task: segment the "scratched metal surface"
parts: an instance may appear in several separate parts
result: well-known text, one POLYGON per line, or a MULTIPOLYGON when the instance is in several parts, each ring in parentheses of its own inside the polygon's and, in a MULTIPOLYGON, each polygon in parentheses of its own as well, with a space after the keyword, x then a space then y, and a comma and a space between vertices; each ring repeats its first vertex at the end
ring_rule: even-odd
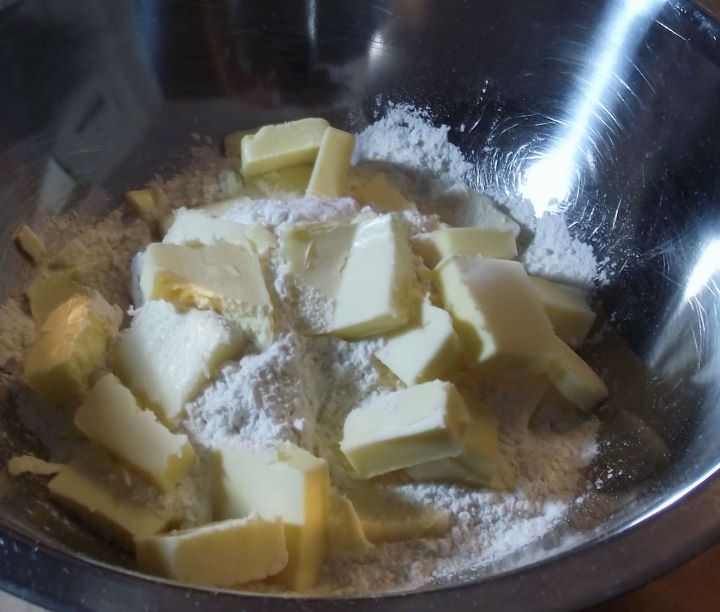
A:
MULTIPOLYGON (((566 210, 576 235, 593 243, 611 279, 597 294, 616 331, 588 352, 591 362, 607 370, 612 400, 601 412, 603 452, 587 474, 598 486, 563 526, 523 554, 434 585, 424 593, 374 600, 301 600, 248 597, 187 588, 133 574, 130 561, 97 540, 46 502, 42 488, 28 484, 0 499, 0 585, 48 607, 119 610, 136 609, 436 609, 442 606, 526 609, 572 608, 607 598, 679 563, 719 537, 720 482, 712 477, 720 461, 720 204, 720 113, 720 58, 717 23, 689 2, 652 0, 490 0, 300 1, 296 2, 149 0, 119 2, 2 0, 0 12, 0 294, 7 295, 24 267, 8 241, 13 227, 40 214, 76 208, 107 209, 127 187, 144 182, 155 170, 181 165, 196 132, 218 137, 232 129, 316 113, 358 130, 390 99, 428 106, 475 165, 475 188, 506 198, 526 197, 539 213, 551 207, 566 210)), ((11 400, 0 410, 0 449, 4 455, 37 447, 16 423, 11 400)))

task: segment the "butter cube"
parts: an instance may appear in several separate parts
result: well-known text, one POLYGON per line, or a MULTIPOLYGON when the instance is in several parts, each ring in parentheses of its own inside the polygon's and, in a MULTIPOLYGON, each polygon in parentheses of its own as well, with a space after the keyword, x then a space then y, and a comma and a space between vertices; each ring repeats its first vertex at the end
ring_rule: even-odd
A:
POLYGON ((313 165, 300 165, 281 169, 269 172, 253 177, 247 181, 247 188, 251 189, 261 197, 275 197, 300 196, 305 194, 313 169, 313 165))
POLYGON ((137 539, 135 548, 139 566, 143 571, 197 585, 220 587, 231 587, 263 579, 278 573, 286 566, 288 557, 282 521, 278 519, 264 520, 253 515, 246 518, 223 521, 168 534, 137 539))
POLYGON ((155 535, 169 529, 170 519, 127 499, 126 492, 117 490, 106 482, 91 474, 80 465, 70 464, 61 470, 47 485, 51 496, 100 532, 132 551, 135 538, 155 535))
POLYGON ((240 159, 242 156, 242 140, 245 136, 253 134, 257 132, 257 129, 248 129, 244 130, 239 130, 231 133, 224 137, 224 142, 223 140, 225 156, 229 158, 235 158, 240 159))
POLYGON ((107 374, 96 383, 75 415, 75 424, 87 437, 133 467, 145 477, 164 491, 170 491, 188 472, 196 460, 196 455, 186 435, 172 433, 158 421, 154 413, 140 408, 131 392, 113 374, 107 374))
POLYGON ((530 277, 531 285, 536 292, 546 312, 557 335, 565 342, 574 348, 581 346, 594 322, 595 314, 587 304, 585 294, 581 288, 536 277, 530 277))
POLYGON ((355 185, 352 189, 352 195, 359 203, 371 206, 377 212, 389 213, 390 212, 400 212, 410 210, 417 210, 415 204, 407 199, 401 192, 388 182, 386 178, 381 174, 376 174, 370 179, 355 185))
POLYGON ((281 251, 291 273, 319 291, 328 299, 336 299, 343 272, 348 259, 356 231, 356 225, 347 224, 338 226, 320 225, 301 226, 290 228, 281 239, 281 251))
POLYGON ((425 265, 432 269, 443 259, 455 254, 470 255, 480 255, 486 257, 504 259, 510 259, 517 256, 517 248, 514 233, 509 230, 486 229, 471 227, 452 227, 437 230, 425 236, 413 239, 412 245, 414 249, 423 259, 425 265))
POLYGON ((40 263, 45 256, 47 252, 45 245, 38 235, 27 225, 22 225, 14 234, 14 240, 17 248, 35 264, 40 263))
POLYGON ((415 500, 406 497, 399 491, 379 486, 366 485, 351 488, 346 493, 353 503, 364 533, 370 542, 398 541, 426 537, 440 537, 446 534, 450 526, 450 513, 446 510, 440 510, 422 505, 415 500))
POLYGON ((412 315, 412 311, 419 296, 413 284, 414 268, 408 240, 408 229, 399 218, 391 215, 386 215, 359 224, 339 285, 333 323, 333 334, 345 338, 360 338, 389 332, 408 323, 412 315))
POLYGON ((55 463, 45 461, 30 455, 15 456, 10 458, 7 464, 7 471, 13 477, 28 473, 29 474, 44 476, 51 476, 60 472, 66 465, 55 463))
POLYGON ((214 217, 203 211, 182 208, 176 211, 172 223, 163 239, 163 244, 190 245, 213 245, 223 242, 242 247, 247 250, 265 253, 276 246, 276 238, 270 230, 258 225, 245 225, 214 217))
POLYGON ((488 408, 481 405, 475 405, 473 411, 473 421, 465 424, 461 434, 463 452, 457 457, 422 464, 410 467, 405 471, 413 480, 422 481, 450 480, 463 482, 476 486, 503 487, 497 472, 497 468, 500 458, 498 423, 496 417, 488 408))
POLYGON ((327 532, 327 554, 329 559, 342 558, 355 558, 361 556, 373 547, 366 537, 360 520, 353 504, 346 496, 331 488, 329 499, 329 508, 327 532))
POLYGON ((167 300, 183 310, 194 308, 213 310, 237 322, 243 330, 253 335, 259 344, 266 345, 272 341, 274 323, 272 302, 266 287, 263 273, 258 255, 241 247, 225 243, 195 247, 153 243, 148 246, 143 256, 140 286, 145 299, 167 300))
POLYGON ((241 143, 242 170, 245 177, 249 177, 287 167, 313 163, 318 152, 324 132, 329 126, 328 122, 319 118, 308 118, 290 122, 262 127, 255 134, 245 135, 241 143))
POLYGON ((116 370, 120 377, 140 399, 152 406, 166 424, 176 425, 183 416, 185 403, 194 398, 224 361, 239 356, 245 340, 232 330, 228 322, 212 312, 192 310, 186 313, 178 313, 170 303, 163 301, 151 301, 135 312, 130 329, 123 331, 117 344, 114 360, 116 370))
POLYGON ((306 192, 307 195, 333 198, 337 198, 347 193, 348 181, 348 172, 354 146, 354 135, 332 127, 328 127, 323 134, 320 146, 306 192))
POLYGON ((550 322, 522 264, 517 262, 479 257, 456 255, 445 260, 433 271, 433 279, 440 292, 446 309, 451 313, 467 359, 477 367, 501 375, 516 375, 537 373, 542 370, 545 357, 553 344, 555 336, 550 322))
POLYGON ((63 404, 73 404, 81 401, 87 389, 90 377, 105 361, 105 355, 111 342, 117 333, 122 320, 121 309, 110 305, 96 292, 89 295, 78 295, 71 298, 52 311, 40 327, 38 337, 26 356, 25 367, 25 378, 29 386, 46 400, 63 404))
POLYGON ((36 277, 31 283, 26 291, 32 315, 36 324, 40 325, 53 310, 72 297, 83 291, 82 285, 83 275, 82 270, 76 267, 50 271, 36 277))
POLYGON ((426 301, 422 304, 420 325, 391 337, 385 346, 376 353, 375 357, 389 369, 408 386, 442 377, 446 373, 456 364, 461 354, 459 340, 453 328, 451 317, 446 311, 426 301))
POLYGON ((126 200, 130 208, 141 218, 146 220, 153 219, 157 209, 157 202, 154 191, 148 187, 144 189, 131 190, 126 193, 126 200))
POLYGON ((344 424, 343 437, 340 447, 359 478, 368 478, 421 463, 460 455, 463 450, 461 435, 463 426, 471 420, 463 399, 451 383, 440 381, 433 381, 373 398, 349 413, 344 424))
POLYGON ((215 515, 222 519, 240 517, 255 513, 268 520, 279 516, 284 523, 288 557, 287 567, 272 580, 298 591, 306 590, 314 585, 325 556, 329 490, 329 474, 326 462, 289 443, 285 443, 275 452, 264 453, 230 445, 223 446, 216 452, 215 515))
POLYGON ((586 411, 594 407, 608 396, 608 389, 603 381, 577 353, 564 342, 557 337, 549 355, 546 373, 551 383, 560 394, 579 408, 586 411))

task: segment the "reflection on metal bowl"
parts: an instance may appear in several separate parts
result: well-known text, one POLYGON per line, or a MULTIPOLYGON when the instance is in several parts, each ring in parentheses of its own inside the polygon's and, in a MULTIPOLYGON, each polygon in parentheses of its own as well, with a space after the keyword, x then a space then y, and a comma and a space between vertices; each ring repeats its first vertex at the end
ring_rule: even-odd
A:
MULTIPOLYGON (((443 605, 513 609, 578 607, 613 595, 683 561, 719 537, 720 481, 712 476, 720 463, 720 208, 720 146, 720 55, 717 44, 720 26, 688 0, 524 1, 394 0, 350 3, 330 0, 308 0, 279 6, 257 1, 130 0, 121 2, 6 0, 0 2, 0 292, 9 293, 19 265, 10 248, 11 229, 39 212, 58 212, 88 202, 111 202, 129 186, 142 183, 162 164, 181 161, 195 131, 218 138, 230 130, 306 115, 323 115, 351 129, 362 129, 388 99, 430 108, 437 120, 451 126, 450 137, 474 164, 474 188, 510 198, 526 197, 538 213, 560 209, 567 213, 573 233, 594 246, 610 277, 598 296, 616 331, 589 349, 588 359, 606 370, 612 399, 602 415, 602 452, 588 474, 597 488, 566 525, 523 554, 439 583, 421 593, 354 602, 356 609, 430 609, 443 605), (562 538, 568 527, 582 532, 569 543, 562 538)), ((223 609, 238 605, 237 594, 191 589, 132 573, 127 561, 85 533, 74 531, 29 487, 0 500, 0 577, 2 587, 46 605, 110 609, 223 609)), ((1 412, 3 454, 32 447, 6 401, 1 412)), ((295 609, 294 600, 253 596, 239 605, 260 610, 295 609)), ((305 608, 335 609, 347 601, 305 600, 305 608)))

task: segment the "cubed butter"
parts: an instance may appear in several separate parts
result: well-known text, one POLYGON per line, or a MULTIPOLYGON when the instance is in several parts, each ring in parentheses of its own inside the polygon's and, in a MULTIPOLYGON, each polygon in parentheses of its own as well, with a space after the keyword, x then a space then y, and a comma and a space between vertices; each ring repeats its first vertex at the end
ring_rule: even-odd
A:
POLYGON ((562 340, 556 338, 548 358, 546 374, 555 389, 566 399, 576 405, 579 409, 587 411, 594 407, 608 396, 608 389, 604 382, 580 356, 562 340))
POLYGON ((459 340, 453 328, 451 317, 445 310, 434 306, 426 300, 421 306, 421 321, 420 325, 399 333, 389 338, 387 344, 376 353, 375 357, 389 369, 408 386, 418 383, 440 378, 454 367, 461 355, 459 340))
POLYGON ((27 225, 23 225, 14 232, 13 238, 18 249, 34 263, 37 264, 41 262, 45 256, 47 252, 46 246, 39 236, 27 225))
POLYGON ((117 344, 114 359, 115 368, 121 379, 142 401, 153 407, 165 424, 176 425, 183 416, 185 403, 194 398, 224 361, 239 356, 244 345, 244 338, 234 331, 229 323, 213 312, 193 310, 180 314, 170 303, 163 301, 150 301, 135 312, 130 328, 123 331, 117 344))
POLYGON ((144 189, 131 190, 126 193, 126 200, 130 208, 141 218, 147 220, 153 219, 157 209, 157 203, 154 191, 148 187, 144 189))
POLYGON ((425 265, 432 269, 443 259, 455 254, 470 255, 480 255, 486 257, 504 259, 511 259, 517 256, 517 248, 514 234, 509 230, 487 229, 471 227, 451 227, 437 230, 412 240, 413 249, 423 258, 425 265))
POLYGON ((313 165, 300 165, 272 171, 253 177, 247 181, 247 188, 253 190, 253 193, 257 193, 258 197, 274 197, 301 196, 305 194, 313 169, 313 165))
POLYGON ((368 478, 418 464, 440 459, 459 456, 463 450, 461 435, 463 426, 471 420, 463 399, 451 383, 440 381, 433 381, 370 399, 350 412, 345 421, 340 448, 354 469, 358 478, 368 478))
POLYGON ((117 490, 108 483, 91 474, 78 465, 70 464, 63 469, 49 481, 48 486, 51 496, 101 533, 117 542, 129 550, 133 549, 135 538, 152 536, 169 529, 170 519, 128 499, 126 493, 117 490))
POLYGON ((77 267, 48 271, 36 277, 26 290, 31 312, 36 324, 40 325, 53 310, 72 297, 83 292, 83 270, 77 267))
POLYGON ((242 170, 245 177, 249 177, 279 169, 294 166, 313 163, 316 157, 325 131, 329 126, 328 122, 319 118, 309 118, 280 124, 264 126, 255 133, 243 136, 241 143, 242 170))
POLYGON ((123 312, 118 308, 110 305, 97 293, 74 296, 53 310, 40 327, 38 337, 26 356, 25 367, 25 378, 29 386, 46 400, 62 404, 73 404, 81 401, 87 389, 90 377, 105 361, 105 355, 121 324, 123 312))
POLYGON ((141 409, 132 393, 113 374, 107 374, 100 379, 87 395, 84 402, 75 415, 75 424, 83 434, 135 469, 163 491, 170 491, 188 472, 196 460, 196 455, 186 435, 172 433, 159 421, 153 412, 141 409))
POLYGON ((340 558, 357 558, 366 553, 373 546, 366 537, 360 520, 353 504, 346 496, 331 488, 329 499, 329 508, 327 532, 327 554, 329 559, 340 558))
POLYGON ((173 221, 163 239, 163 243, 181 245, 213 245, 223 242, 263 254, 276 246, 276 239, 273 233, 266 228, 258 225, 245 225, 212 216, 205 211, 181 208, 175 212, 173 221))
POLYGON ((282 520, 276 519, 264 520, 254 515, 245 518, 221 521, 199 527, 157 536, 138 538, 135 546, 138 563, 142 570, 160 576, 198 585, 220 587, 234 587, 253 581, 261 580, 278 573, 286 566, 288 557, 282 520))
POLYGON ((257 343, 264 346, 272 342, 274 323, 272 302, 266 286, 262 269, 258 255, 241 247, 224 243, 206 246, 186 246, 154 243, 149 245, 143 255, 140 282, 141 291, 145 299, 166 300, 183 310, 195 308, 213 310, 238 323, 245 332, 253 336, 257 343))
POLYGON ((359 338, 391 332, 407 324, 410 320, 420 296, 414 284, 414 268, 408 240, 408 229, 399 217, 391 215, 385 215, 359 223, 354 239, 339 285, 333 323, 333 334, 345 338, 359 338))
POLYGON ((225 156, 229 158, 233 158, 240 159, 242 156, 242 140, 245 136, 254 134, 258 129, 245 129, 243 130, 238 130, 225 136, 223 141, 225 156))
POLYGON ((530 277, 531 285, 536 292, 549 318, 557 336, 574 348, 580 347, 585 340, 595 320, 595 314, 587 303, 585 293, 581 288, 536 277, 530 277))
POLYGON ((440 537, 446 534, 450 526, 450 513, 446 510, 441 510, 425 506, 416 501, 405 496, 399 491, 381 486, 367 485, 349 489, 346 493, 354 505, 364 534, 370 542, 396 541, 426 537, 440 537))
POLYGON ((350 224, 336 226, 320 225, 297 226, 289 229, 281 239, 281 252, 292 274, 320 292, 328 299, 336 299, 343 271, 349 256, 357 226, 350 224))
POLYGON ((368 180, 360 182, 352 187, 352 195, 361 204, 368 205, 377 212, 387 213, 392 212, 399 212, 417 209, 414 203, 410 201, 381 174, 377 174, 368 180))
POLYGON ((473 420, 463 426, 461 436, 463 451, 459 456, 413 466, 407 469, 408 474, 413 480, 422 481, 446 480, 463 482, 476 486, 503 488, 497 470, 500 457, 498 424, 496 416, 486 407, 476 404, 473 408, 473 420))
POLYGON ((433 271, 433 279, 440 292, 445 307, 451 313, 467 360, 475 366, 499 375, 518 375, 542 372, 545 358, 556 337, 549 320, 523 266, 518 262, 473 256, 457 255, 446 259, 433 271))
POLYGON ((319 149, 308 184, 306 194, 312 196, 338 198, 347 193, 348 187, 348 172, 354 146, 354 136, 347 132, 328 126, 323 135, 319 149))
POLYGON ((289 562, 285 569, 273 579, 291 589, 298 591, 306 590, 314 585, 325 556, 329 492, 329 474, 326 462, 289 443, 285 443, 275 452, 261 452, 228 445, 216 450, 215 515, 222 519, 242 517, 255 512, 265 519, 280 517, 284 523, 289 562))
POLYGON ((54 463, 45 461, 31 455, 21 455, 10 458, 7 464, 7 471, 12 476, 16 476, 27 473, 35 475, 46 476, 51 476, 57 474, 66 466, 63 464, 54 463))

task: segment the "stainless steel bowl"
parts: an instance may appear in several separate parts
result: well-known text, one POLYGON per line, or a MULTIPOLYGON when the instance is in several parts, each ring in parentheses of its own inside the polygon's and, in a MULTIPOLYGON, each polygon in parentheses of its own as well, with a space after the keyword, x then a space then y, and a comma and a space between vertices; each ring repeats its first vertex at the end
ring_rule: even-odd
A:
MULTIPOLYGON (((713 477, 720 461, 720 113, 720 28, 707 14, 687 0, 492 0, 298 1, 294 2, 155 0, 100 2, 89 0, 0 0, 0 292, 8 293, 22 264, 9 243, 12 228, 35 215, 79 206, 108 207, 127 187, 143 183, 155 170, 182 162, 196 132, 219 138, 230 130, 303 115, 322 115, 358 130, 390 99, 428 107, 474 163, 476 188, 531 200, 538 210, 561 202, 577 236, 594 244, 612 279, 598 294, 618 334, 596 346, 592 358, 608 367, 613 399, 601 414, 603 451, 588 475, 597 484, 589 502, 574 512, 565 526, 519 556, 413 594, 350 601, 270 598, 188 588, 135 574, 124 559, 65 520, 31 484, 0 500, 0 587, 50 607, 105 610, 352 609, 420 610, 444 607, 520 609, 574 608, 613 596, 676 565, 717 540, 720 533, 720 479, 713 477), (571 545, 563 538, 569 530, 581 532, 571 545)), ((0 447, 5 455, 32 447, 6 400, 1 409, 0 447)))

